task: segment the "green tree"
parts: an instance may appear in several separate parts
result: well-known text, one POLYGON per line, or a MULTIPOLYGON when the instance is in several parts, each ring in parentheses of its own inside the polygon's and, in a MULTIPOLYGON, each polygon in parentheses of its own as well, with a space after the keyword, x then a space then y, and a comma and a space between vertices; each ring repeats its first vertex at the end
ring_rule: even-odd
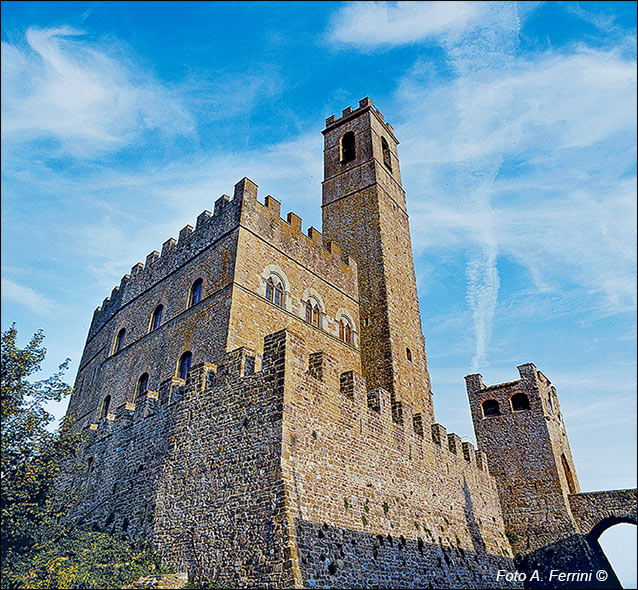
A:
POLYGON ((72 429, 72 421, 67 417, 58 431, 52 432, 48 428, 55 419, 46 409, 48 402, 61 400, 73 390, 62 378, 69 363, 68 358, 51 377, 36 381, 28 379, 39 371, 47 350, 41 346, 44 338, 42 331, 37 332, 25 348, 18 348, 16 327, 12 325, 2 336, 1 365, 1 419, 2 435, 0 465, 2 481, 2 588, 120 588, 141 576, 163 572, 158 557, 145 543, 130 543, 103 532, 88 530, 76 525, 68 516, 67 511, 74 501, 74 488, 59 485, 63 479, 71 477, 76 468, 75 453, 82 441, 82 434, 72 429))
POLYGON ((46 410, 47 403, 61 400, 71 392, 72 388, 62 380, 69 363, 68 358, 54 375, 43 380, 30 381, 29 377, 38 372, 47 350, 41 346, 44 336, 42 331, 37 332, 25 348, 18 348, 16 327, 12 326, 2 334, 1 365, 1 416, 2 440, 0 454, 0 474, 2 481, 2 497, 1 502, 3 527, 2 542, 2 555, 5 559, 7 551, 23 551, 40 541, 41 525, 50 525, 58 520, 62 510, 60 503, 51 500, 57 496, 53 493, 56 480, 64 466, 68 466, 78 440, 78 435, 73 435, 67 422, 56 434, 48 429, 55 417, 46 410))

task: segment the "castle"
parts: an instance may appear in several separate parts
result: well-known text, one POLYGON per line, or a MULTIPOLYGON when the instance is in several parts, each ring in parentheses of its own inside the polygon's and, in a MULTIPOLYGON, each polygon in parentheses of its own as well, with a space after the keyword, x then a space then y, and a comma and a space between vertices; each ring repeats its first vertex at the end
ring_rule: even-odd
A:
POLYGON ((618 582, 596 541, 602 530, 618 522, 636 522, 636 490, 581 493, 555 389, 533 363, 519 366, 520 380, 486 387, 479 374, 465 377, 479 449, 435 422, 424 339, 422 335, 406 205, 393 129, 368 98, 326 120, 324 134, 323 229, 302 231, 302 220, 293 213, 280 217, 280 203, 269 195, 260 203, 256 185, 245 177, 235 186, 233 198, 223 195, 191 225, 133 267, 94 314, 68 410, 87 437, 80 453, 85 468, 73 483, 82 495, 74 514, 83 522, 125 537, 151 539, 169 565, 203 579, 234 587, 359 588, 618 587, 618 582), (591 573, 603 569, 609 579, 550 579, 551 571, 591 573))

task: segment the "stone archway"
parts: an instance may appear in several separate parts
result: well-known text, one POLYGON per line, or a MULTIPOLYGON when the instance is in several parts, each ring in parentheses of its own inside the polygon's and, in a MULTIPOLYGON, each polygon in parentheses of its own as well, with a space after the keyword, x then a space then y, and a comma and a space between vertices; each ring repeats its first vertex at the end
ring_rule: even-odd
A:
POLYGON ((638 491, 633 489, 592 492, 573 494, 568 496, 573 519, 599 564, 604 565, 610 575, 606 587, 615 588, 622 587, 604 551, 599 542, 599 538, 604 531, 617 524, 623 523, 638 524, 637 504, 638 500, 638 491))
POLYGON ((622 588, 636 588, 638 574, 636 560, 638 536, 637 535, 636 524, 621 522, 606 528, 598 538, 597 541, 620 582, 622 588))
POLYGON ((575 523, 582 534, 595 542, 602 532, 615 524, 623 522, 638 524, 637 506, 638 500, 638 494, 636 489, 617 490, 572 494, 568 496, 571 510, 575 523))
POLYGON ((637 525, 635 518, 620 516, 611 516, 603 519, 593 527, 587 536, 587 539, 590 543, 597 542, 601 535, 608 529, 615 525, 624 523, 637 525))

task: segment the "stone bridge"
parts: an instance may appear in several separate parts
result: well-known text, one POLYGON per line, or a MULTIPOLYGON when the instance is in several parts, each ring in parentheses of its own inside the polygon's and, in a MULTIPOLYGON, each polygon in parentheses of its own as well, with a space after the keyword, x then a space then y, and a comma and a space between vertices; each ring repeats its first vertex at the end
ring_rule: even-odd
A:
POLYGON ((568 496, 573 517, 581 533, 587 537, 590 542, 596 540, 608 528, 619 523, 627 523, 638 524, 637 510, 638 496, 638 489, 616 490, 573 494, 568 496))

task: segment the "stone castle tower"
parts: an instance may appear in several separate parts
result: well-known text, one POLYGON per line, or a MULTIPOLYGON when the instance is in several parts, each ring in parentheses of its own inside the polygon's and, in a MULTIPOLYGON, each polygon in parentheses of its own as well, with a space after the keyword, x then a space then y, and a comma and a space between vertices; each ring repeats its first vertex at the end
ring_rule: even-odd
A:
MULTIPOLYGON (((527 587, 546 587, 550 581, 560 587, 560 579, 550 580, 551 570, 566 572, 608 571, 609 575, 605 582, 608 587, 621 586, 596 540, 601 532, 616 522, 633 522, 632 512, 635 508, 635 491, 630 490, 587 493, 581 493, 564 422, 555 388, 547 377, 531 363, 518 366, 520 380, 489 386, 484 385, 481 374, 467 375, 465 379, 477 444, 487 454, 490 472, 496 480, 505 525, 513 551, 519 557, 517 566, 525 572, 540 571, 539 580, 528 581, 527 587)), ((576 586, 591 581, 584 578, 571 580, 576 586)))
POLYGON ((561 416, 547 413, 547 403, 559 404, 533 365, 523 365, 520 382, 485 388, 478 375, 466 378, 479 449, 434 422, 426 354, 420 319, 406 205, 393 129, 368 98, 326 121, 323 196, 323 234, 312 227, 302 233, 302 220, 292 212, 281 218, 279 202, 269 195, 260 203, 255 183, 245 178, 190 226, 134 266, 95 312, 68 411, 87 435, 80 454, 84 467, 72 483, 82 495, 75 512, 80 521, 125 537, 150 539, 177 570, 233 587, 519 587, 522 581, 497 576, 496 572, 553 563, 545 549, 556 546, 569 563, 609 566, 586 537, 612 519, 635 520, 635 491, 580 494, 561 416), (526 444, 532 450, 511 463, 526 444))
POLYGON ((519 553, 543 547, 554 540, 557 528, 573 529, 568 499, 570 495, 580 492, 565 427, 555 389, 546 377, 531 364, 519 366, 520 380, 488 387, 483 384, 480 375, 466 376, 467 388, 478 444, 490 456, 490 471, 496 478, 503 509, 503 514, 512 541, 519 553), (552 520, 544 518, 547 511, 552 513, 552 520), (530 511, 530 506, 535 505, 535 510, 530 511))
POLYGON ((368 99, 363 99, 356 111, 346 109, 340 119, 333 117, 327 119, 324 133, 323 232, 328 239, 333 240, 356 259, 358 264, 361 328, 361 353, 363 374, 369 387, 383 387, 391 393, 393 402, 408 403, 428 426, 434 422, 429 377, 417 295, 405 193, 402 187, 397 150, 398 141, 394 136, 393 129, 368 99))

